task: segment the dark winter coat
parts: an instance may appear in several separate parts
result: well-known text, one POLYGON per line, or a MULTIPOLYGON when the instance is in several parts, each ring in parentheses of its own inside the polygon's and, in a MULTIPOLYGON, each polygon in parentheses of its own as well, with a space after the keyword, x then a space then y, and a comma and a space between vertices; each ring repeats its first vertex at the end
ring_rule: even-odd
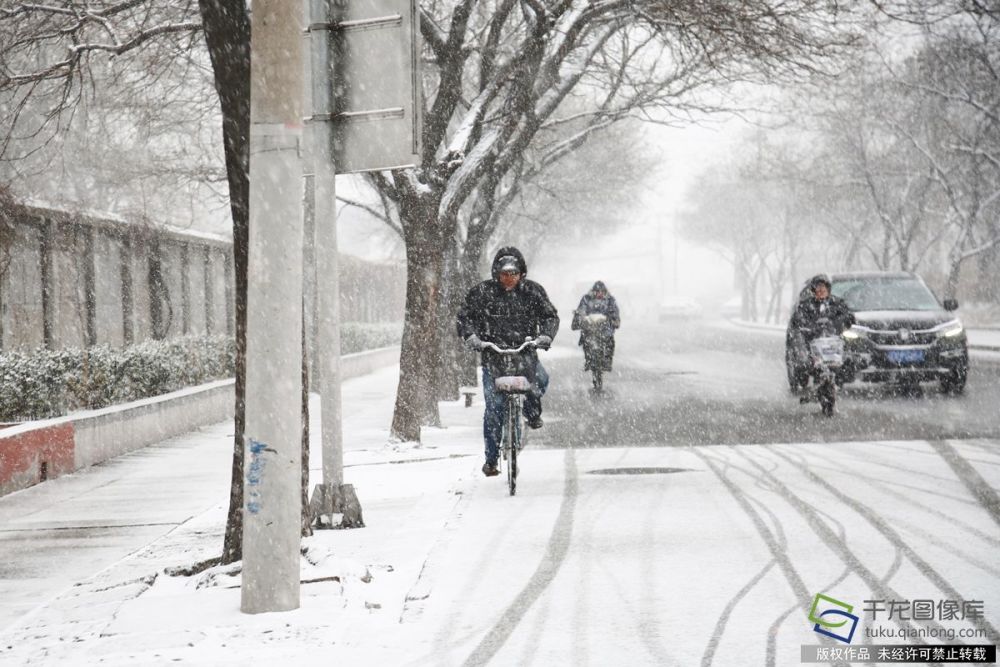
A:
POLYGON ((817 300, 810 292, 805 298, 800 299, 791 319, 791 327, 794 332, 800 335, 805 342, 811 341, 822 333, 818 326, 819 319, 829 318, 837 336, 854 324, 854 317, 846 303, 841 299, 832 295, 822 302, 817 300))
MULTIPOLYGON (((519 346, 527 339, 545 335, 554 339, 559 327, 559 317, 542 286, 526 278, 527 266, 522 253, 514 247, 503 247, 496 253, 492 265, 492 278, 478 284, 467 293, 465 300, 457 315, 457 333, 463 340, 475 333, 482 340, 507 348, 519 346), (516 257, 522 277, 514 290, 507 291, 499 281, 499 259, 508 255, 516 257)), ((484 350, 482 360, 484 365, 491 365, 498 355, 490 350, 484 350)), ((533 362, 538 360, 533 350, 530 356, 533 362)))
POLYGON ((577 308, 574 312, 571 326, 571 330, 581 330, 579 345, 583 345, 583 338, 590 330, 584 331, 584 319, 587 315, 596 314, 603 314, 608 318, 597 331, 592 332, 607 337, 613 337, 615 330, 620 327, 620 313, 615 298, 611 296, 602 282, 598 280, 589 292, 582 297, 577 308), (605 298, 596 298, 595 293, 602 290, 605 294, 605 298))

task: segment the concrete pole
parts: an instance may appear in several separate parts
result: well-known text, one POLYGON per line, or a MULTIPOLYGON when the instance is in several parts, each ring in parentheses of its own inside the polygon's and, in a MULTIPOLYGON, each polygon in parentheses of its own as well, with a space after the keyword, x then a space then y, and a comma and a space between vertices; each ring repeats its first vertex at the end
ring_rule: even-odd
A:
POLYGON ((243 551, 242 612, 249 613, 284 611, 298 608, 300 600, 301 423, 302 229, 302 169, 300 160, 303 87, 302 64, 302 15, 280 0, 255 0, 252 15, 249 283, 248 287, 245 488, 243 551))

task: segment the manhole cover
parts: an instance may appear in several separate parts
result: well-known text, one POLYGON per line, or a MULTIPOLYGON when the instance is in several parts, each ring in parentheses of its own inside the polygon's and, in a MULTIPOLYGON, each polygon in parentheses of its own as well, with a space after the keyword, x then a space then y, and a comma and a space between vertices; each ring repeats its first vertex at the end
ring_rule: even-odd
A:
POLYGON ((690 469, 663 467, 625 467, 621 468, 614 468, 591 470, 587 474, 608 475, 632 475, 655 474, 666 474, 691 471, 690 469))

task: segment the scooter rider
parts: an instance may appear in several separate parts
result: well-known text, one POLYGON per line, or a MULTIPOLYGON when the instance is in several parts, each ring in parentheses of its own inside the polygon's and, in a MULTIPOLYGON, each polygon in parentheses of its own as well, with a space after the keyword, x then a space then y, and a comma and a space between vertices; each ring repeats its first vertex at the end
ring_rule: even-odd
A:
MULTIPOLYGON (((482 282, 469 291, 457 316, 457 331, 469 349, 482 352, 482 373, 484 397, 486 405, 484 418, 485 462, 482 471, 487 476, 498 475, 499 442, 505 405, 504 396, 495 390, 493 370, 499 366, 499 354, 483 347, 484 342, 493 343, 503 348, 516 348, 528 338, 535 339, 539 348, 547 350, 558 330, 559 317, 542 286, 526 278, 527 266, 522 254, 516 247, 504 247, 497 252, 492 264, 492 278, 482 282)), ((533 349, 524 353, 527 374, 535 388, 525 396, 524 413, 528 426, 537 429, 543 425, 541 399, 550 380, 533 349)))
POLYGON ((835 333, 839 335, 854 324, 855 319, 846 303, 831 293, 831 281, 825 274, 818 274, 809 280, 792 316, 791 323, 793 334, 792 342, 798 359, 796 374, 796 384, 800 390, 804 390, 808 384, 809 374, 809 342, 822 334, 820 320, 827 319, 835 333))

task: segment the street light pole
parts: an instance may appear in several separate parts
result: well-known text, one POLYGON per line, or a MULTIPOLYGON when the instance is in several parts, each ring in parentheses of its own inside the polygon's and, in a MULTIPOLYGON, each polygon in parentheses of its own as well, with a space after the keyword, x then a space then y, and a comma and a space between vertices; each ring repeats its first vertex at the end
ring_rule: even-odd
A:
POLYGON ((303 93, 301 12, 289 11, 289 5, 281 0, 255 0, 252 15, 251 60, 250 213, 248 276, 246 426, 245 431, 245 492, 241 609, 245 614, 298 609, 300 598, 301 426, 302 245, 303 239, 301 146, 303 93))

